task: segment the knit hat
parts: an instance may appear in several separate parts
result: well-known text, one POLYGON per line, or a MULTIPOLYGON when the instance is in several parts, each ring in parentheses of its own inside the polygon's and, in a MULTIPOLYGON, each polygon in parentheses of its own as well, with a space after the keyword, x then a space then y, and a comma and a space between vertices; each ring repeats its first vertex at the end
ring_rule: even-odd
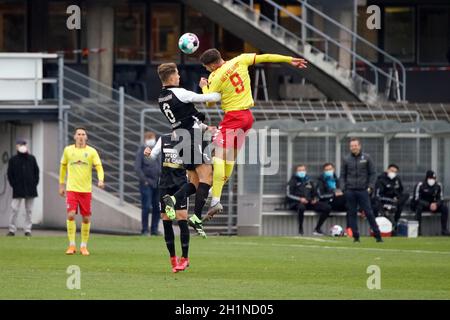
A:
POLYGON ((436 175, 434 171, 430 170, 429 169, 426 173, 426 179, 436 179, 436 175))

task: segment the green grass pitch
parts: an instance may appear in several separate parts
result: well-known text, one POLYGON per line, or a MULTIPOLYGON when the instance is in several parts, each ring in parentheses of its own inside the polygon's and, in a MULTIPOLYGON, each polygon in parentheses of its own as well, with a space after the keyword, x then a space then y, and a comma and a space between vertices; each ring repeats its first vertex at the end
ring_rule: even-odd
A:
MULTIPOLYGON (((210 237, 205 240, 195 236, 191 238, 191 265, 188 271, 174 274, 170 270, 168 257, 163 237, 115 236, 92 234, 89 247, 92 255, 88 257, 63 255, 68 242, 62 233, 55 236, 34 236, 31 240, 19 235, 13 238, 2 237, 0 241, 0 299, 450 299, 450 238, 425 237, 415 239, 397 238, 386 238, 384 243, 378 244, 371 238, 362 238, 362 243, 354 244, 349 238, 247 237, 210 237), (70 265, 78 265, 81 271, 81 290, 68 290, 65 284, 69 275, 65 272, 70 265), (366 283, 369 276, 366 269, 371 265, 378 265, 381 271, 381 290, 369 290, 366 283)), ((177 250, 179 250, 179 241, 177 236, 177 250)))

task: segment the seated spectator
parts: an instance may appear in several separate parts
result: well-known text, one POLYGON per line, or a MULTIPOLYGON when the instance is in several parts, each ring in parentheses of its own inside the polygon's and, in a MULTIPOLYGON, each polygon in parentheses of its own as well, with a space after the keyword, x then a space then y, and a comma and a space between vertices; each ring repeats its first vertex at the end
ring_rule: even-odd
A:
MULTIPOLYGON (((305 210, 314 210, 320 214, 318 226, 320 226, 326 219, 329 215, 330 211, 330 207, 325 203, 317 201, 315 186, 307 174, 305 165, 298 165, 296 171, 289 181, 287 191, 287 198, 290 209, 298 211, 299 221, 299 234, 303 236, 303 223, 305 210)), ((320 229, 316 227, 313 233, 315 235, 323 235, 320 229)))
MULTIPOLYGON (((341 189, 340 183, 339 179, 335 173, 335 166, 331 163, 325 163, 323 166, 323 173, 319 177, 317 183, 316 189, 316 193, 320 202, 327 206, 329 211, 346 212, 346 202, 344 194, 341 189)), ((319 219, 316 230, 321 230, 321 228, 326 219, 326 216, 324 220, 319 219)), ((348 229, 348 222, 347 227, 348 229)))
POLYGON ((416 219, 419 223, 419 235, 421 235, 421 223, 422 213, 425 211, 429 211, 433 213, 441 213, 441 234, 448 237, 450 233, 447 228, 448 214, 448 208, 444 203, 442 197, 442 189, 440 183, 437 183, 437 180, 435 172, 428 170, 424 181, 418 183, 414 189, 414 197, 411 203, 411 208, 416 214, 416 219))
POLYGON ((379 215, 380 211, 384 211, 386 213, 394 213, 394 229, 395 229, 400 218, 404 207, 409 198, 409 193, 404 193, 404 189, 400 178, 398 175, 399 167, 394 164, 390 164, 385 172, 378 177, 375 186, 374 196, 372 200, 372 204, 375 217, 379 215))

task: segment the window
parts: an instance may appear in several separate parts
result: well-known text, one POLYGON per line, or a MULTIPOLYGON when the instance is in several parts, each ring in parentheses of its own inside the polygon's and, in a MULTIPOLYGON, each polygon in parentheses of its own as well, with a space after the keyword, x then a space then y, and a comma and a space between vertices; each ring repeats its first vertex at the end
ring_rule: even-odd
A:
POLYGON ((180 35, 180 4, 156 4, 151 6, 151 28, 152 32, 151 37, 151 61, 156 62, 179 61, 180 57, 180 52, 178 48, 178 39, 180 35))
POLYGON ((224 60, 228 60, 242 53, 244 49, 244 41, 221 27, 218 27, 218 49, 221 53, 224 60))
MULTIPOLYGON (((298 35, 299 37, 301 34, 301 24, 292 17, 285 12, 284 11, 280 11, 279 16, 279 24, 286 29, 294 34, 298 35)), ((283 7, 290 13, 295 16, 297 16, 301 18, 301 9, 300 5, 288 5, 283 7)))
POLYGON ((0 52, 22 52, 26 51, 26 8, 25 1, 0 1, 0 52))
POLYGON ((218 44, 217 48, 221 53, 224 60, 229 60, 243 53, 259 53, 260 51, 249 43, 245 42, 241 39, 235 36, 231 33, 221 27, 218 27, 218 44))
POLYGON ((200 13, 196 11, 190 7, 188 7, 186 17, 186 32, 190 32, 196 34, 199 39, 200 45, 196 53, 189 55, 185 56, 187 62, 194 62, 198 63, 198 59, 202 52, 214 46, 214 23, 200 13))
POLYGON ((115 7, 115 54, 116 62, 144 62, 146 54, 145 53, 145 3, 129 3, 127 4, 121 4, 115 7))
POLYGON ((68 30, 66 26, 66 21, 68 16, 66 12, 67 8, 72 3, 68 2, 48 2, 48 28, 47 30, 48 44, 47 48, 48 52, 64 52, 64 56, 65 60, 74 62, 76 59, 76 53, 73 51, 77 49, 77 30, 68 30))
POLYGON ((450 64, 450 7, 419 7, 419 20, 418 29, 419 27, 418 42, 418 57, 419 63, 430 64, 450 64))
POLYGON ((414 9, 411 7, 386 7, 385 10, 384 33, 385 51, 402 61, 407 62, 413 62, 415 59, 415 28, 414 30, 415 22, 414 9))
MULTIPOLYGON (((378 47, 378 30, 374 29, 372 30, 368 28, 366 23, 369 16, 366 11, 367 7, 358 7, 357 31, 358 35, 359 35, 368 41, 378 47)), ((377 62, 378 58, 377 51, 361 41, 357 41, 356 44, 357 53, 368 60, 372 62, 377 62)))

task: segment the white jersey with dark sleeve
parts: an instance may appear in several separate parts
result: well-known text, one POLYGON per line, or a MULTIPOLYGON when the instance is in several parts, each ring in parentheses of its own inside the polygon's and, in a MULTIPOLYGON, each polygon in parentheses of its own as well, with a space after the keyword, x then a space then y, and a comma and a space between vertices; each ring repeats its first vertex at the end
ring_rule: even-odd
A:
POLYGON ((202 122, 205 118, 204 114, 198 111, 193 103, 210 102, 215 102, 220 101, 221 97, 219 93, 200 94, 178 87, 163 87, 160 93, 158 100, 159 105, 162 112, 171 125, 173 129, 183 128, 186 129, 190 129, 197 123, 202 122))
POLYGON ((168 90, 172 91, 179 100, 184 103, 200 103, 213 102, 217 102, 221 100, 221 94, 216 92, 204 94, 199 94, 192 91, 187 90, 183 88, 177 87, 173 87, 175 88, 169 88, 168 90))

